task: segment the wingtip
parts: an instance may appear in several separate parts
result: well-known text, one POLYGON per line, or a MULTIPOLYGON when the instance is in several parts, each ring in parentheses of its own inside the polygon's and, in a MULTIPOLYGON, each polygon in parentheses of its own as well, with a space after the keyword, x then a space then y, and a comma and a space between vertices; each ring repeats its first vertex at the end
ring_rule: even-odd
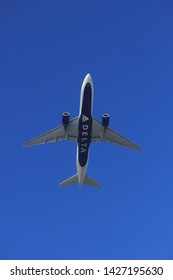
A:
POLYGON ((137 149, 137 151, 141 152, 142 150, 142 148, 138 146, 137 149))
POLYGON ((29 147, 29 144, 27 142, 23 144, 23 148, 29 147))
POLYGON ((141 150, 143 149, 139 146, 133 143, 132 142, 133 145, 129 148, 131 148, 139 152, 143 151, 141 150))

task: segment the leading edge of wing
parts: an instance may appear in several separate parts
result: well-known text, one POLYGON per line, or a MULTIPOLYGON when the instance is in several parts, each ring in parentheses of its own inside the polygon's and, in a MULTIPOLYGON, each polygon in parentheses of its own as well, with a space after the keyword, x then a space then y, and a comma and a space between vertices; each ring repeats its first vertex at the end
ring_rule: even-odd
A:
POLYGON ((77 128, 78 130, 78 117, 72 119, 66 127, 66 128, 62 125, 59 126, 29 141, 24 144, 24 147, 28 147, 36 145, 44 144, 59 141, 65 139, 69 141, 77 141, 78 133, 77 128))
POLYGON ((94 118, 93 119, 93 125, 92 138, 92 142, 96 142, 105 141, 110 143, 119 145, 133 149, 137 151, 141 151, 143 149, 137 145, 123 136, 118 133, 112 129, 108 127, 105 130, 104 128, 101 122, 100 122, 94 118))

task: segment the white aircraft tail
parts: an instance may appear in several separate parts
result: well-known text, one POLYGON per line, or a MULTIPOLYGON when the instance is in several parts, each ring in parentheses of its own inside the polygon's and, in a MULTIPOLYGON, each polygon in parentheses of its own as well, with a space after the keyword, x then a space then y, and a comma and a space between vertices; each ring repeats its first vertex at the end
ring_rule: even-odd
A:
MULTIPOLYGON (((79 174, 76 174, 71 177, 60 183, 60 186, 63 187, 70 186, 75 184, 79 184, 78 175, 79 174)), ((86 175, 84 179, 83 185, 84 184, 97 188, 101 188, 101 185, 90 177, 86 175)))
POLYGON ((60 183, 60 186, 63 187, 70 186, 71 185, 78 184, 78 175, 76 174, 71 177, 60 183))
POLYGON ((101 185, 90 177, 86 175, 84 179, 84 184, 97 188, 101 188, 101 185))

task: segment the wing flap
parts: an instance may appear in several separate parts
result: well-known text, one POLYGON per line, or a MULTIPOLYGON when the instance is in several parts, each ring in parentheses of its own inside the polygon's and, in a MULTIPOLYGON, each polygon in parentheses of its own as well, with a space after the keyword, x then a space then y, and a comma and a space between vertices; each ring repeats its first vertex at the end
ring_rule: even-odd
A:
POLYGON ((55 128, 29 141, 24 144, 24 147, 27 147, 35 145, 45 144, 58 141, 65 139, 69 141, 77 141, 78 133, 78 117, 77 117, 70 121, 66 128, 62 125, 55 128))
POLYGON ((139 151, 141 151, 141 148, 137 145, 123 136, 116 132, 110 128, 107 128, 104 135, 104 141, 119 145, 133 149, 139 151))
POLYGON ((126 147, 139 151, 141 151, 141 148, 137 145, 129 140, 112 129, 108 127, 105 130, 101 122, 97 121, 94 117, 93 119, 92 138, 92 142, 99 142, 103 141, 108 142, 114 144, 120 145, 126 147))

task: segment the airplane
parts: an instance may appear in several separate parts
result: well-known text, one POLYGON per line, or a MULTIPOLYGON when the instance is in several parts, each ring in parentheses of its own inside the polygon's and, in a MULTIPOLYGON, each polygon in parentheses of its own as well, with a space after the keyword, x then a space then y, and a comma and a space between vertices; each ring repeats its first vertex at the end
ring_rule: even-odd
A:
POLYGON ((71 120, 69 112, 64 112, 62 115, 62 125, 59 126, 25 143, 24 146, 25 147, 42 144, 46 144, 52 142, 56 142, 62 140, 72 141, 77 142, 76 165, 77 169, 77 173, 73 176, 60 183, 61 188, 62 187, 78 184, 81 186, 84 184, 97 188, 101 188, 101 185, 90 177, 86 175, 87 168, 89 159, 89 153, 90 143, 95 142, 100 142, 102 141, 123 146, 139 151, 141 151, 140 147, 127 139, 109 127, 109 121, 110 117, 107 113, 102 115, 102 120, 101 122, 92 116, 94 90, 91 75, 87 74, 84 79, 82 84, 80 96, 80 100, 79 115, 71 120))

